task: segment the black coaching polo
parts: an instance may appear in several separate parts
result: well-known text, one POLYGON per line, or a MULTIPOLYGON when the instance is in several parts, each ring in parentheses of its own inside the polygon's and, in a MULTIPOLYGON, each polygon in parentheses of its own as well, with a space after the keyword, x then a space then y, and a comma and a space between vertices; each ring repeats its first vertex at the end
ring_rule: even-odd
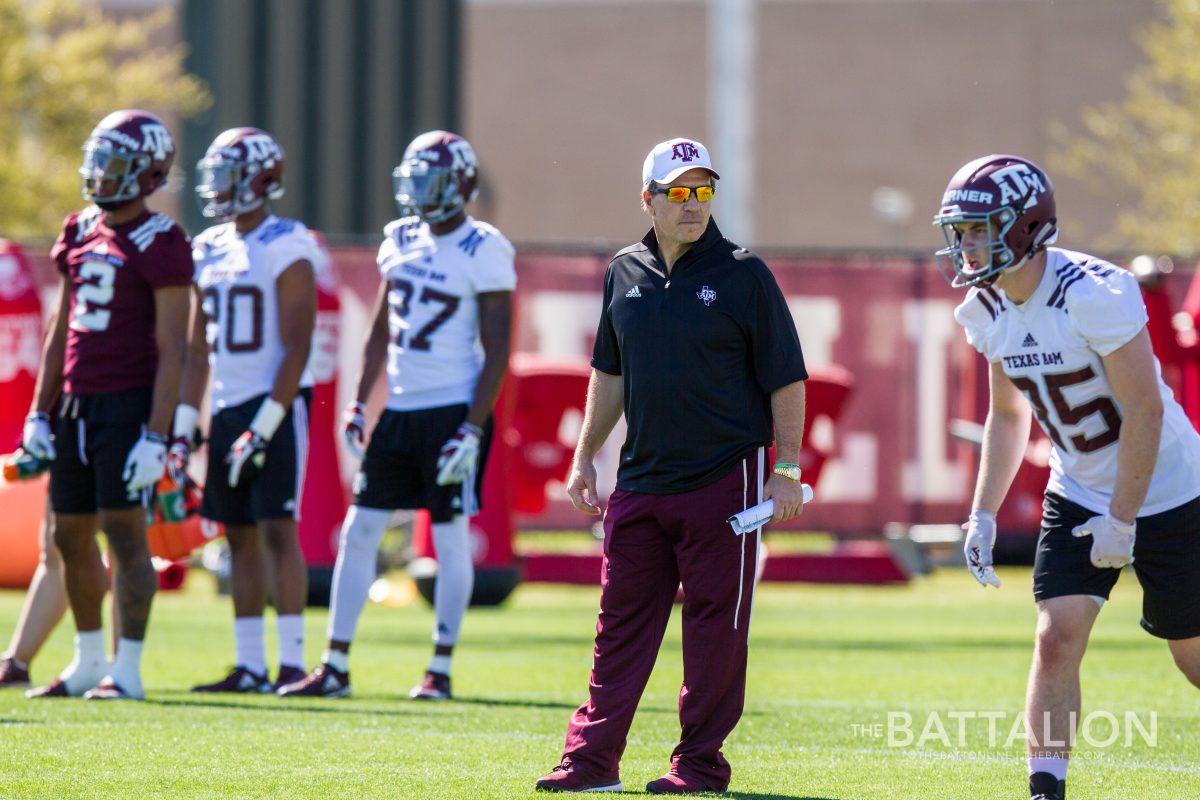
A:
POLYGON ((749 451, 774 441, 770 394, 781 387, 808 378, 794 322, 772 274, 759 257, 725 239, 711 219, 704 235, 678 259, 668 277, 652 229, 641 242, 619 251, 608 266, 604 284, 604 303, 591 363, 596 370, 622 377, 628 435, 621 452, 617 489, 654 494, 672 494, 698 489, 723 477, 749 451))

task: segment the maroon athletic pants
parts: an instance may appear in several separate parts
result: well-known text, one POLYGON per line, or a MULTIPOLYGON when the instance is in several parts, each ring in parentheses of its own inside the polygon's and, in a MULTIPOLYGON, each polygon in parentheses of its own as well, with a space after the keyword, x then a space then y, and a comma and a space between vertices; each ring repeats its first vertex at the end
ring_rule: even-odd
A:
POLYGON ((616 776, 634 714, 656 659, 680 582, 684 589, 682 642, 684 675, 678 703, 682 735, 670 761, 675 772, 718 791, 728 787, 731 768, 721 752, 722 743, 738 722, 743 710, 747 659, 747 640, 755 581, 758 535, 736 536, 725 519, 761 499, 764 450, 751 451, 727 476, 698 490, 666 496, 617 491, 610 497, 606 514, 601 598, 588 700, 571 716, 563 756, 585 775, 616 776))

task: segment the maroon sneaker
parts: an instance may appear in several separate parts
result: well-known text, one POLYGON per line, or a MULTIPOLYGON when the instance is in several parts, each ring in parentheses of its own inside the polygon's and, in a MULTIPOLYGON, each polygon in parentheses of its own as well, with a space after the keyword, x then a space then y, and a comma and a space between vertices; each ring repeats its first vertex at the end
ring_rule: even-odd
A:
POLYGON ((213 683, 193 686, 190 691, 200 693, 270 693, 274 690, 270 683, 266 674, 257 674, 244 667, 237 666, 225 678, 213 683))
POLYGON ((283 687, 302 680, 308 675, 303 668, 294 666, 281 665, 276 680, 272 686, 271 691, 276 692, 283 687))
POLYGON ((670 771, 661 777, 647 784, 646 791, 652 794, 699 794, 703 793, 722 794, 724 790, 710 787, 700 782, 684 778, 674 771, 670 771))
POLYGON ((12 688, 28 686, 30 682, 28 667, 22 666, 12 657, 0 658, 0 688, 12 688))
POLYGON ((450 676, 438 672, 427 671, 421 683, 414 687, 409 694, 410 699, 419 700, 448 700, 452 698, 450 676))
POLYGON ((281 697, 322 697, 335 698, 348 696, 350 692, 349 674, 322 662, 308 675, 293 683, 281 687, 276 693, 281 697))
POLYGON ((553 792, 623 792, 623 786, 618 776, 614 775, 602 778, 582 775, 568 763, 564 762, 536 782, 535 787, 538 790, 553 792))

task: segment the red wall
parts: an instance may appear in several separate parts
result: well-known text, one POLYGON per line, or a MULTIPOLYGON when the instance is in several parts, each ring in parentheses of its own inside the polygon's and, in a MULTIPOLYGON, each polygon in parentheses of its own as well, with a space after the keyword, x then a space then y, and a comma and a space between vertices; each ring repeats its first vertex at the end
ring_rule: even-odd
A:
MULTIPOLYGON (((887 522, 950 522, 960 520, 969 497, 976 455, 973 447, 951 440, 946 425, 953 416, 981 421, 987 382, 979 383, 982 362, 966 344, 950 313, 962 293, 949 287, 928 260, 861 256, 801 257, 769 254, 767 259, 793 311, 808 360, 813 367, 833 362, 848 369, 856 378, 856 389, 832 436, 838 452, 817 489, 819 502, 805 513, 803 527, 844 532, 878 532, 887 522)), ((532 253, 519 256, 517 350, 585 358, 590 352, 600 301, 599 290, 607 256, 532 253)), ((369 308, 378 286, 373 247, 343 247, 332 250, 342 285, 342 304, 369 308)), ((583 527, 589 522, 558 500, 539 518, 521 520, 524 527, 583 527)), ((363 332, 343 327, 342 386, 345 392, 357 371, 356 355, 363 332)), ((602 480, 611 488, 620 428, 599 464, 602 480)), ((1168 288, 1180 302, 1191 275, 1169 275, 1168 288)), ((31 259, 44 282, 54 278, 47 259, 31 259)), ((557 487, 549 487, 552 500, 562 496, 557 487)))

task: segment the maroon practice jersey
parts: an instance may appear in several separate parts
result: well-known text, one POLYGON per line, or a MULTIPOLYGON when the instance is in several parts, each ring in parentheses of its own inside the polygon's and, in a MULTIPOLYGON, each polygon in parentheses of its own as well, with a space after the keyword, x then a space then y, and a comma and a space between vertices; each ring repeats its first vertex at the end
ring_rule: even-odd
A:
POLYGON ((153 386, 157 364, 154 289, 191 284, 194 272, 188 238, 175 221, 165 215, 146 212, 130 222, 116 226, 108 225, 106 213, 94 206, 68 217, 51 253, 60 272, 69 280, 71 305, 64 366, 65 392, 77 394, 90 394, 153 386))

